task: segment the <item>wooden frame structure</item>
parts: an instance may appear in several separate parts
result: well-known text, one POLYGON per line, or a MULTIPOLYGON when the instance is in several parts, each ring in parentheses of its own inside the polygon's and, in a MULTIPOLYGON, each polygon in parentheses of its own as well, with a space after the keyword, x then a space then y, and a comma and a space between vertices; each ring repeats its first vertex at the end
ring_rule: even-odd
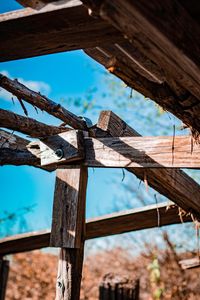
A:
POLYGON ((187 222, 200 218, 200 186, 180 168, 200 168, 200 155, 199 136, 200 130, 199 113, 200 107, 199 103, 200 89, 198 84, 200 77, 199 58, 200 50, 198 36, 200 31, 198 17, 199 7, 193 0, 193 6, 188 5, 188 1, 169 0, 159 3, 153 0, 149 3, 143 0, 138 1, 120 0, 109 1, 105 0, 71 0, 61 1, 41 0, 19 0, 20 4, 31 6, 25 9, 0 15, 0 34, 4 42, 0 44, 0 60, 4 61, 71 50, 80 49, 100 63, 130 86, 150 98, 182 120, 191 130, 193 136, 171 137, 143 137, 111 111, 101 111, 97 125, 89 126, 86 121, 44 96, 29 89, 16 80, 0 75, 0 86, 17 97, 25 113, 24 117, 0 108, 0 127, 18 131, 37 139, 33 142, 0 129, 0 165, 29 165, 49 171, 56 171, 56 181, 54 197, 53 217, 51 231, 17 236, 0 240, 1 272, 1 282, 3 277, 2 300, 5 294, 5 288, 8 266, 3 257, 8 254, 50 246, 60 248, 56 293, 56 299, 71 300, 78 300, 79 296, 84 248, 84 242, 88 239, 182 222, 177 205, 187 213, 182 219, 187 222), (87 167, 108 167, 125 168, 142 180, 147 179, 150 186, 177 204, 168 209, 165 203, 117 214, 110 215, 85 222, 85 206, 87 183, 87 167), (61 126, 50 126, 28 117, 24 100, 35 107, 45 111, 64 122, 61 126))

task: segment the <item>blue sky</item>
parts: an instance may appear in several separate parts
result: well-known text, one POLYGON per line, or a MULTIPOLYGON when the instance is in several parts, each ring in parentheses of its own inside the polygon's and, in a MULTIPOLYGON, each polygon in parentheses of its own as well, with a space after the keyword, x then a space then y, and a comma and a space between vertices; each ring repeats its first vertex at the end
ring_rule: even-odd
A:
MULTIPOLYGON (((2 63, 0 65, 0 72, 3 72, 12 78, 17 78, 25 84, 37 91, 40 91, 55 101, 61 103, 68 109, 78 115, 82 115, 82 108, 74 105, 74 102, 70 99, 80 98, 84 100, 84 95, 88 95, 88 91, 98 86, 98 90, 92 94, 96 101, 96 110, 88 111, 85 115, 92 119, 94 124, 97 120, 97 111, 101 108, 114 110, 132 125, 136 130, 145 135, 150 134, 154 135, 165 134, 172 134, 174 122, 177 126, 177 133, 180 123, 173 116, 166 114, 160 116, 158 110, 152 102, 148 102, 139 95, 135 93, 133 99, 129 99, 128 108, 124 109, 122 104, 125 98, 127 104, 127 96, 121 95, 107 76, 103 68, 91 59, 81 51, 74 51, 72 52, 56 54, 2 63), (113 90, 110 96, 105 97, 104 93, 107 92, 108 86, 113 90), (149 114, 153 115, 155 117, 150 119, 149 114)), ((33 211, 25 216, 25 224, 19 220, 13 227, 13 221, 0 223, 0 235, 17 233, 22 230, 36 230, 50 228, 54 187, 55 173, 50 173, 31 167, 26 167, 2 166, 0 170, 1 193, 0 194, 0 218, 6 215, 6 211, 20 213, 22 208, 34 205, 33 211)), ((152 203, 155 201, 151 193, 147 192, 135 177, 127 173, 123 181, 123 174, 121 169, 91 169, 89 172, 89 178, 87 196, 87 217, 93 217, 102 214, 111 212, 114 210, 127 208, 127 200, 131 208, 142 204, 134 196, 138 193, 138 189, 140 189, 142 197, 152 203), (124 187, 127 185, 132 186, 131 192, 125 192, 124 187)), ((11 100, 11 96, 3 90, 0 90, 0 107, 23 115, 22 109, 16 101, 14 106, 11 100)), ((50 124, 59 124, 60 121, 44 113, 37 114, 31 106, 26 104, 31 117, 50 124)), ((0 6, 0 13, 20 8, 16 1, 1 1, 0 6)), ((159 196, 160 201, 164 199, 159 196)))

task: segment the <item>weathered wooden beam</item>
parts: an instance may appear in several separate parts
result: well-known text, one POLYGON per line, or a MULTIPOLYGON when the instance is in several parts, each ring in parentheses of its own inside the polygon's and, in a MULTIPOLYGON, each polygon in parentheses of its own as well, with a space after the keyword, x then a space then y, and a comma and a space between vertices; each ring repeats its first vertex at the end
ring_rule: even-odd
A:
POLYGON ((72 127, 76 129, 81 129, 83 130, 87 128, 85 121, 75 115, 60 105, 60 104, 56 103, 44 96, 39 93, 33 91, 28 88, 16 80, 12 80, 5 76, 0 74, 0 86, 2 87, 17 97, 17 98, 22 99, 27 102, 36 107, 47 112, 52 115, 60 119, 67 124, 72 127))
POLYGON ((15 0, 25 7, 30 7, 34 9, 37 9, 38 10, 42 8, 48 4, 53 2, 57 2, 60 0, 15 0))
POLYGON ((53 216, 51 233, 51 237, 50 246, 54 247, 67 248, 80 248, 83 238, 84 232, 83 232, 85 224, 83 225, 85 221, 85 199, 87 180, 87 169, 83 167, 79 166, 61 166, 57 169, 56 176, 56 180, 54 196, 53 216))
POLYGON ((200 266, 200 258, 198 257, 194 257, 196 258, 186 259, 179 261, 179 265, 180 264, 182 269, 184 270, 188 269, 199 268, 200 266))
POLYGON ((80 294, 80 289, 82 273, 82 268, 84 251, 85 227, 85 205, 87 181, 87 168, 80 166, 75 167, 71 166, 72 167, 63 167, 57 170, 57 174, 54 198, 52 227, 51 234, 50 245, 54 247, 60 247, 57 281, 56 288, 56 300, 79 300, 80 294))
POLYGON ((9 269, 9 261, 4 259, 0 259, 0 300, 5 300, 6 298, 6 289, 8 277, 9 269))
POLYGON ((190 128, 194 136, 197 137, 196 133, 200 133, 200 104, 199 100, 184 88, 180 87, 180 85, 176 83, 176 81, 171 78, 163 79, 162 70, 160 77, 158 73, 154 77, 158 78, 158 81, 150 79, 155 72, 152 71, 152 67, 149 66, 150 74, 147 73, 146 69, 142 71, 137 68, 124 56, 120 55, 116 51, 108 52, 109 47, 100 47, 93 49, 87 49, 85 52, 90 56, 105 66, 111 73, 115 75, 121 79, 129 86, 157 103, 165 110, 167 110, 173 114, 177 117, 190 128))
POLYGON ((110 137, 95 139, 97 138, 85 138, 85 155, 86 153, 84 164, 89 167, 96 167, 137 168, 189 168, 200 169, 200 145, 193 142, 193 138, 190 136, 175 136, 177 137, 169 136, 153 136, 151 137, 110 137))
POLYGON ((27 117, 22 116, 7 110, 1 109, 0 110, 0 127, 8 128, 9 129, 27 134, 31 137, 38 138, 40 138, 48 136, 55 135, 62 132, 70 130, 69 128, 53 126, 49 125, 47 125, 34 119, 27 117))
MULTIPOLYGON (((175 0, 169 0, 159 3, 155 0, 148 3, 144 0, 140 1, 118 0, 111 1, 107 0, 97 1, 96 10, 101 17, 109 22, 125 35, 133 45, 137 45, 137 48, 158 64, 170 75, 174 78, 184 87, 199 99, 200 93, 200 88, 198 83, 200 79, 199 57, 200 51, 198 36, 200 32, 199 24, 195 21, 179 2, 175 0), (191 44, 195 45, 191 51, 191 44)), ((91 1, 84 0, 86 3, 91 1)))
MULTIPOLYGON (((196 181, 195 181, 185 173, 181 170, 175 169, 154 169, 132 168, 128 168, 127 170, 135 174, 138 178, 142 180, 146 179, 149 185, 162 194, 168 198, 187 211, 193 211, 193 207, 196 212, 199 208, 198 207, 200 191, 200 188, 196 181)), ((131 136, 140 136, 138 132, 137 132, 115 114, 111 111, 102 111, 99 117, 98 124, 97 123, 98 128, 104 132, 106 132, 112 136, 126 137, 131 136)))
MULTIPOLYGON (((171 206, 166 203, 160 203, 157 205, 150 205, 117 213, 110 214, 106 216, 95 218, 93 220, 89 220, 86 224, 86 239, 90 239, 118 234, 146 229, 181 223, 181 219, 179 215, 179 211, 177 206, 171 206)), ((185 215, 183 218, 183 222, 189 222, 192 220, 190 216, 185 215)))
MULTIPOLYGON (((158 227, 159 226, 165 226, 173 224, 179 224, 183 222, 191 222, 192 220, 189 215, 185 215, 180 219, 179 213, 178 206, 169 206, 167 202, 156 205, 152 205, 111 214, 104 216, 91 219, 87 220, 86 225, 86 231, 85 238, 86 240, 96 238, 128 232, 158 227)), ((22 234, 5 238, 0 240, 0 255, 4 255, 34 250, 42 248, 49 247, 50 243, 50 230, 45 231, 35 232, 30 233, 22 234)))
POLYGON ((40 162, 40 148, 38 142, 31 142, 28 140, 20 137, 14 134, 0 129, 0 164, 1 166, 6 165, 14 165, 18 166, 23 165, 28 165, 43 169, 49 171, 54 171, 56 166, 51 167, 49 166, 45 167, 41 167, 40 162))
POLYGON ((18 59, 66 51, 98 46, 105 42, 110 41, 115 42, 121 40, 122 36, 116 29, 109 25, 104 21, 90 17, 86 8, 82 5, 81 1, 75 0, 71 0, 67 1, 57 1, 57 3, 50 4, 39 10, 34 10, 30 8, 10 12, 0 15, 0 35, 3 42, 0 45, 0 61, 5 61, 18 59))
POLYGON ((81 131, 72 130, 67 132, 45 138, 40 141, 40 150, 41 166, 50 165, 56 164, 67 163, 74 161, 78 161, 82 160, 85 156, 83 135, 82 131, 81 131))

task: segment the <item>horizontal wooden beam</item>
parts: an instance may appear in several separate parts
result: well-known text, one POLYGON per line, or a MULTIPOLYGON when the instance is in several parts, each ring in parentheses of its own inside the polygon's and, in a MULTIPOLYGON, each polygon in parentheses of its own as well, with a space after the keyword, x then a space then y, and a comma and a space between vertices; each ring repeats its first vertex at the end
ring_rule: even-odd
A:
POLYGON ((40 150, 41 166, 51 165, 53 164, 70 163, 74 161, 76 162, 84 159, 85 156, 84 149, 83 131, 72 130, 70 131, 59 134, 55 136, 51 136, 43 139, 40 142, 40 150))
MULTIPOLYGON (((111 214, 106 216, 100 217, 93 219, 87 220, 86 225, 86 240, 96 238, 112 235, 144 229, 153 228, 160 226, 164 226, 174 224, 178 224, 182 222, 181 218, 179 216, 179 212, 177 206, 170 206, 166 203, 162 203, 157 205, 152 205, 136 209, 129 210, 124 212, 116 213, 111 214)), ((22 234, 5 238, 0 240, 0 256, 21 252, 29 251, 46 247, 49 247, 50 237, 50 231, 44 231, 22 234)), ((183 222, 192 222, 191 217, 187 216, 183 216, 183 222)))
POLYGON ((175 136, 177 137, 169 136, 153 136, 151 137, 113 137, 94 139, 96 138, 85 138, 85 151, 86 155, 85 160, 85 165, 89 167, 106 167, 129 168, 133 167, 138 168, 189 168, 200 169, 200 145, 195 143, 194 142, 192 136, 175 136))
POLYGON ((70 130, 70 129, 63 126, 64 127, 59 127, 55 126, 47 125, 34 119, 27 117, 22 116, 7 110, 0 109, 0 127, 2 127, 16 131, 26 134, 27 134, 31 137, 36 138, 40 138, 48 136, 55 135, 62 132, 70 130))
POLYGON ((47 112, 52 115, 61 120, 66 124, 76 129, 79 129, 86 130, 87 128, 85 121, 75 115, 63 107, 59 104, 36 92, 28 88, 16 80, 12 80, 5 76, 1 74, 0 75, 0 86, 11 93, 11 94, 15 95, 18 99, 23 100, 40 109, 47 112))
POLYGON ((38 142, 31 142, 28 140, 20 137, 14 134, 0 129, 0 165, 17 165, 15 166, 26 165, 33 166, 39 168, 49 171, 54 171, 56 166, 51 167, 49 166, 45 167, 41 167, 40 160, 40 148, 38 142))
POLYGON ((76 0, 62 1, 63 0, 50 4, 39 10, 36 10, 29 8, 10 12, 0 15, 0 36, 3 41, 0 45, 0 62, 48 54, 80 49, 97 46, 108 41, 116 42, 123 38, 122 36, 117 30, 100 19, 95 19, 88 15, 88 10, 82 5, 81 1, 76 0))

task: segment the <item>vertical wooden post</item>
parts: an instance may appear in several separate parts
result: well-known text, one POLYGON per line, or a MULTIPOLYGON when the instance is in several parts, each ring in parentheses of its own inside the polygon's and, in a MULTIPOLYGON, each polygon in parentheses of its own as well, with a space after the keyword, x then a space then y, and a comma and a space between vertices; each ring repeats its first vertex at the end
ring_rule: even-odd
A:
POLYGON ((139 280, 134 281, 122 276, 117 276, 111 273, 110 273, 106 275, 105 275, 101 284, 99 287, 99 300, 139 300, 139 280))
POLYGON ((6 292, 7 281, 8 277, 9 269, 9 262, 8 260, 0 259, 0 300, 5 300, 6 292))
POLYGON ((59 257, 57 281, 56 292, 56 300, 79 300, 80 294, 80 289, 82 273, 82 269, 84 250, 85 217, 85 205, 87 181, 87 168, 80 166, 62 166, 57 169, 55 191, 54 197, 53 216, 50 246, 61 248, 59 257))

